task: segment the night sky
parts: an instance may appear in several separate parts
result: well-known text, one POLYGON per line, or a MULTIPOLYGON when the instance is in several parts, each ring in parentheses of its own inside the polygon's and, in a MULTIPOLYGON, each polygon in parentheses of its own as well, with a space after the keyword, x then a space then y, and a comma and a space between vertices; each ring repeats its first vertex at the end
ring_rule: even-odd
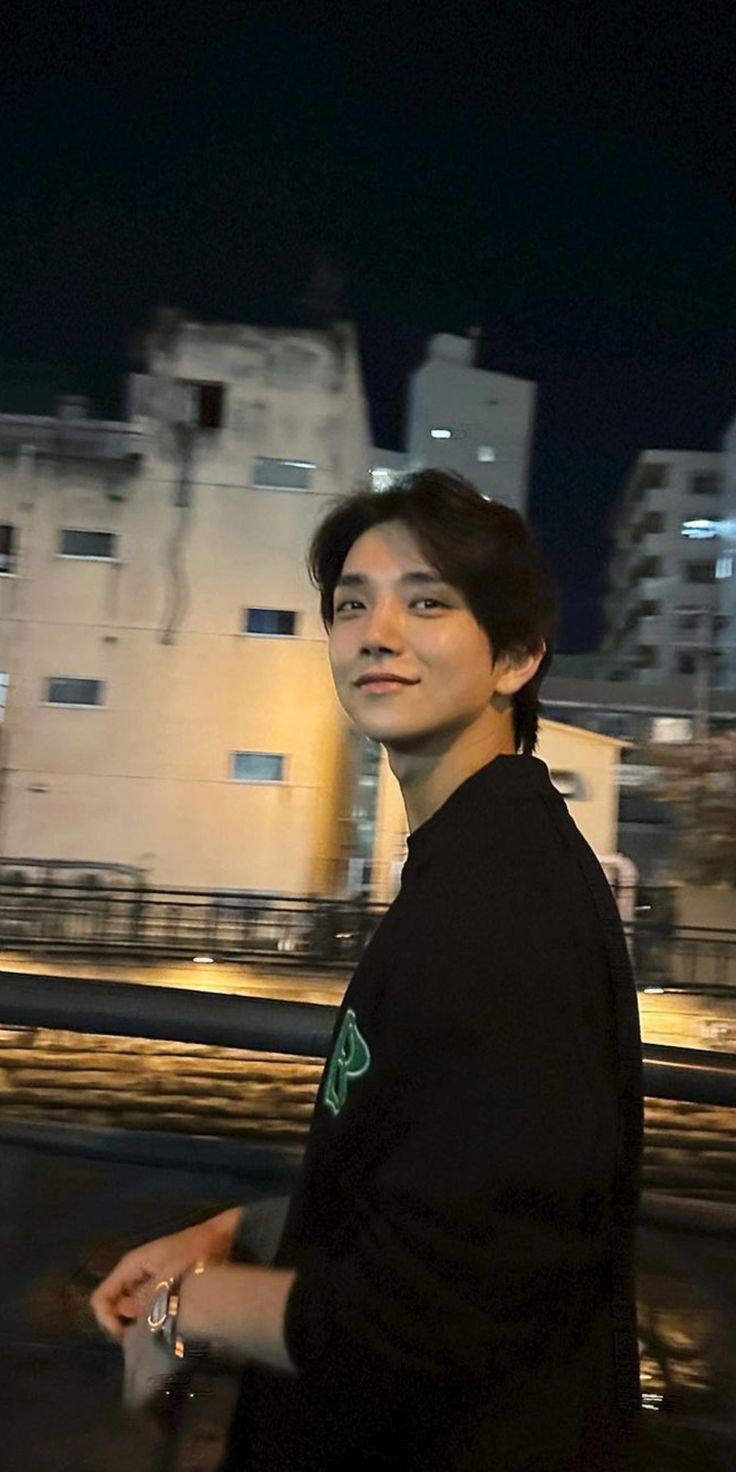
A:
POLYGON ((376 444, 391 449, 401 445, 405 377, 421 359, 428 334, 482 326, 481 365, 536 379, 539 392, 530 510, 564 589, 563 649, 584 651, 598 642, 608 515, 639 448, 718 449, 722 429, 736 411, 736 6, 714 4, 435 4, 292 5, 103 0, 42 5, 25 0, 0 21, 0 110, 2 145, 0 410, 51 409, 52 389, 92 393, 98 413, 120 413, 120 378, 131 366, 136 337, 160 304, 176 305, 202 319, 308 326, 317 310, 307 288, 317 262, 327 262, 336 306, 359 327, 376 444))

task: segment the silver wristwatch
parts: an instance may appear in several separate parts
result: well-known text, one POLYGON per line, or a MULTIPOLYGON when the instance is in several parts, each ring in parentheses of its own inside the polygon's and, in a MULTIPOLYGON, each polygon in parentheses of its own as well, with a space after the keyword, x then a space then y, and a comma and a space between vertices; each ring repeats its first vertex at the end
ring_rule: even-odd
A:
MULTIPOLYGON (((156 1338, 161 1340, 176 1359, 183 1360, 188 1350, 196 1348, 193 1344, 186 1345, 177 1328, 181 1285, 186 1273, 182 1273, 174 1277, 160 1281, 156 1286, 147 1320, 148 1329, 156 1338)), ((205 1263, 199 1261, 193 1268, 193 1273, 198 1274, 204 1271, 205 1263)), ((197 1352, 202 1353, 202 1345, 196 1344, 197 1352)))

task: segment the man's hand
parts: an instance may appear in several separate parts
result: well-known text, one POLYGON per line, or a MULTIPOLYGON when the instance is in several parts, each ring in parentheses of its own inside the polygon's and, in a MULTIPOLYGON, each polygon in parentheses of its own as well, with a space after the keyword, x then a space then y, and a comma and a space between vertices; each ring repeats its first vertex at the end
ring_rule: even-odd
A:
MULTIPOLYGON (((179 1275, 198 1261, 223 1262, 228 1258, 242 1208, 235 1207, 205 1222, 142 1245, 125 1254, 91 1296, 90 1304, 98 1325, 120 1344, 130 1331, 131 1324, 147 1311, 153 1291, 159 1281, 179 1275)), ((148 1339, 152 1339, 143 1317, 143 1328, 148 1339)))

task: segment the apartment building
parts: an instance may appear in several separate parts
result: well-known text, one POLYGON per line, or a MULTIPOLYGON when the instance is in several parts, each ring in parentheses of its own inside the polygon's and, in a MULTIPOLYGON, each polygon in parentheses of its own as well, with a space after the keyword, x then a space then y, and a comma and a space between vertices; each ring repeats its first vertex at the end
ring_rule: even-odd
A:
POLYGON ((719 633, 720 667, 724 683, 736 690, 736 415, 726 428, 722 444, 723 454, 722 477, 722 517, 718 525, 719 537, 719 553, 723 577, 720 585, 722 600, 721 606, 722 624, 719 633))
POLYGON ((626 486, 612 526, 613 545, 605 604, 605 628, 599 668, 602 678, 658 683, 698 677, 710 687, 728 684, 728 668, 723 656, 730 619, 726 593, 733 579, 733 559, 724 554, 721 527, 723 512, 722 456, 718 453, 659 451, 643 451, 626 486))
POLYGON ((428 466, 453 470, 467 477, 486 497, 499 500, 524 513, 526 508, 536 392, 536 386, 529 381, 477 367, 477 337, 471 333, 467 336, 439 333, 428 341, 425 360, 411 376, 408 385, 404 448, 400 451, 373 450, 372 471, 375 490, 385 489, 395 475, 428 466))
POLYGON ((168 315, 149 334, 145 371, 131 378, 127 419, 110 423, 90 419, 79 402, 63 403, 54 417, 0 415, 0 686, 5 706, 0 738, 0 860, 36 859, 125 867, 154 884, 295 894, 341 892, 350 848, 353 776, 345 720, 334 695, 317 599, 305 569, 306 545, 329 500, 367 476, 371 460, 368 418, 354 332, 346 322, 321 332, 198 324, 168 315))

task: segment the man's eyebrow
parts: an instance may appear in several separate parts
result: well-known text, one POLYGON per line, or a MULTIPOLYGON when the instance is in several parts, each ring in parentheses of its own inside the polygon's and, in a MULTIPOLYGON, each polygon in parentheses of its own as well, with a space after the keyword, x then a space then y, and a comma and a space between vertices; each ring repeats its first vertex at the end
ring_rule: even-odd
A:
MULTIPOLYGON (((408 586, 436 584, 446 585, 446 581, 439 573, 426 571, 414 571, 403 574, 398 580, 400 584, 408 586)), ((334 588, 365 587, 371 580, 363 573, 355 572, 341 575, 337 580, 334 588)))

